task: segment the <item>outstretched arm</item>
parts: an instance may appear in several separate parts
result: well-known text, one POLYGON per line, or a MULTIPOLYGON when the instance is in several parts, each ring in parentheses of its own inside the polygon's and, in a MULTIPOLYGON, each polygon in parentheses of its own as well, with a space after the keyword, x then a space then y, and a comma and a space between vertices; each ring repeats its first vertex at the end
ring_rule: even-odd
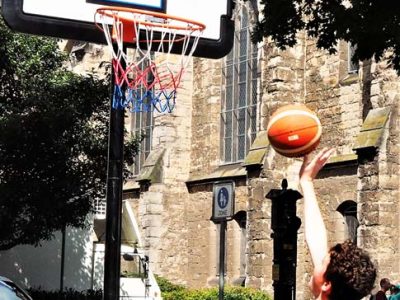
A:
POLYGON ((308 155, 305 156, 300 172, 300 184, 303 192, 304 202, 304 215, 305 237, 312 259, 315 271, 322 267, 324 259, 328 252, 327 234, 326 229, 316 197, 313 184, 313 180, 321 169, 325 164, 334 150, 325 148, 320 152, 311 160, 308 155))

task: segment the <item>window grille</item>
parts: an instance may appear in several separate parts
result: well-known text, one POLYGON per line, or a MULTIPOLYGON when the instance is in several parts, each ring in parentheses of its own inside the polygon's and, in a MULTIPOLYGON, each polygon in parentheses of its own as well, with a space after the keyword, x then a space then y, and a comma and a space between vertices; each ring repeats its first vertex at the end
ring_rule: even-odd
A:
POLYGON ((257 47, 251 41, 251 27, 248 8, 245 7, 237 14, 235 22, 238 28, 235 32, 234 45, 231 51, 224 60, 223 71, 222 96, 221 117, 221 160, 225 163, 231 163, 243 161, 248 152, 250 145, 254 141, 257 131, 257 101, 258 95, 257 90, 258 74, 257 65, 258 61, 257 56, 257 47))
MULTIPOLYGON (((140 144, 139 151, 137 155, 135 156, 134 163, 132 167, 132 171, 133 175, 138 175, 145 161, 151 150, 152 144, 151 144, 154 125, 153 120, 153 114, 152 110, 147 112, 131 112, 131 123, 130 125, 132 134, 138 136, 142 134, 144 135, 144 138, 140 144)), ((146 68, 147 64, 142 63, 141 66, 142 70, 146 68)), ((145 88, 141 88, 141 98, 145 92, 145 88)), ((148 81, 152 81, 149 75, 148 81)))
POLYGON ((132 125, 133 131, 132 129, 133 134, 137 136, 144 133, 144 138, 140 144, 139 151, 135 157, 132 172, 134 175, 138 175, 145 161, 151 150, 151 143, 154 124, 153 126, 153 115, 151 111, 149 112, 138 112, 132 113, 132 125))

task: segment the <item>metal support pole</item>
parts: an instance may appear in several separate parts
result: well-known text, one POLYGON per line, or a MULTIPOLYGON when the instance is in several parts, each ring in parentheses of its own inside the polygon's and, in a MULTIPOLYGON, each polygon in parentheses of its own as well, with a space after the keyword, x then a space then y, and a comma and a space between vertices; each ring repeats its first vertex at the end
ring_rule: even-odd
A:
POLYGON ((220 240, 219 267, 219 300, 223 300, 224 298, 224 287, 225 267, 225 236, 227 224, 227 221, 221 221, 220 226, 220 240))
POLYGON ((272 276, 273 274, 274 299, 296 300, 296 277, 297 255, 297 231, 301 224, 301 220, 296 215, 296 201, 303 196, 296 190, 287 189, 287 182, 285 178, 282 182, 282 190, 273 189, 265 196, 272 200, 271 227, 273 231, 271 235, 274 240, 273 247, 274 251, 272 276))
MULTIPOLYGON (((124 130, 124 110, 112 108, 113 97, 111 94, 111 101, 109 133, 108 158, 106 210, 106 236, 105 247, 104 270, 104 300, 119 300, 120 278, 121 242, 122 197, 122 193, 123 177, 122 173, 123 169, 123 152, 124 130)), ((114 86, 114 75, 113 77, 112 86, 114 86)))
POLYGON ((61 229, 62 236, 61 255, 61 261, 60 280, 60 291, 62 292, 64 288, 64 282, 65 264, 65 253, 66 235, 66 226, 64 223, 62 230, 61 229))

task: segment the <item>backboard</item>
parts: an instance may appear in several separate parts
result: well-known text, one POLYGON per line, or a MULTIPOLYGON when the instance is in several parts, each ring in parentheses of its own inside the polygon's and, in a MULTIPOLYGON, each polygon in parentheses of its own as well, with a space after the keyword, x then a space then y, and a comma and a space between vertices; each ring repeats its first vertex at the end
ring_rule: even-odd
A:
POLYGON ((39 35, 86 41, 96 43, 106 43, 104 35, 95 25, 94 15, 98 8, 104 6, 118 6, 159 12, 203 23, 206 27, 198 43, 194 56, 210 58, 220 58, 226 55, 233 46, 234 24, 232 20, 233 0, 1 0, 2 15, 9 27, 16 31, 39 35))

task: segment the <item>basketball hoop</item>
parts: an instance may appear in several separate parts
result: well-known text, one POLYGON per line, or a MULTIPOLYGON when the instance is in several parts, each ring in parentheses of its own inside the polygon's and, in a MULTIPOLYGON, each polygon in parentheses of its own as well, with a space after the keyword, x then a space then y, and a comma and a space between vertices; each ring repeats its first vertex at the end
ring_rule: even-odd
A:
POLYGON ((100 7, 95 14, 95 25, 104 32, 107 43, 112 53, 114 76, 113 108, 118 109, 128 108, 132 112, 146 112, 154 109, 161 113, 170 112, 174 109, 177 89, 180 85, 181 78, 195 50, 199 40, 205 28, 204 24, 190 20, 161 13, 124 7, 100 7), (155 60, 151 51, 164 53, 155 60), (179 54, 175 55, 171 51, 175 46, 180 49, 179 54), (134 48, 128 56, 127 46, 134 48))

